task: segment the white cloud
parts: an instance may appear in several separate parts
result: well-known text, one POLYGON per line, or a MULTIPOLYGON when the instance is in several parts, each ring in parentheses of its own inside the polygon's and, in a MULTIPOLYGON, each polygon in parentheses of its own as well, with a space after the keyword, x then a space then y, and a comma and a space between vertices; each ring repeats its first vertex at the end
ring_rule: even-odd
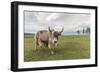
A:
POLYGON ((48 16, 46 19, 47 21, 51 21, 56 19, 60 16, 59 15, 58 13, 52 13, 49 15, 48 16))

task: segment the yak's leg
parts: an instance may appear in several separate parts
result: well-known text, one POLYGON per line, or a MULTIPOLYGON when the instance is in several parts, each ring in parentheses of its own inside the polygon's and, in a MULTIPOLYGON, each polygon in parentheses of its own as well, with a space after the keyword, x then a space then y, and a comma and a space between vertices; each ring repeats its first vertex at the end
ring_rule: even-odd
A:
POLYGON ((39 46, 42 47, 43 45, 43 44, 40 40, 39 42, 39 46))
POLYGON ((35 42, 35 50, 37 50, 37 44, 35 42))
POLYGON ((44 48, 45 44, 40 40, 38 40, 38 43, 40 48, 44 48))
POLYGON ((56 46, 60 45, 59 44, 58 41, 55 45, 56 46))
POLYGON ((56 44, 52 44, 52 49, 54 50, 56 46, 56 44))
POLYGON ((55 49, 58 45, 58 43, 56 43, 52 46, 54 46, 53 49, 55 49))
POLYGON ((51 54, 55 54, 54 53, 50 44, 49 43, 48 47, 50 50, 51 54))

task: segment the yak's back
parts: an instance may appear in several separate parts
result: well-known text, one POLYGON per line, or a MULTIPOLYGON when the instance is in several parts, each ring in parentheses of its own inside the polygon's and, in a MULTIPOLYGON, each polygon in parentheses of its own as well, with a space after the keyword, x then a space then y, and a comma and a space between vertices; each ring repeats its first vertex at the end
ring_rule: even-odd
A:
POLYGON ((37 33, 38 39, 40 39, 42 41, 48 41, 49 36, 49 32, 46 30, 42 30, 38 32, 37 33))

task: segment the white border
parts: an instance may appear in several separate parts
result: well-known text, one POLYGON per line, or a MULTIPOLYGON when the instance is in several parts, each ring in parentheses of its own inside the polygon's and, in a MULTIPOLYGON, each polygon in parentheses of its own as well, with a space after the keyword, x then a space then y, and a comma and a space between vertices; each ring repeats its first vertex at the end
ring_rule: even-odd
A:
POLYGON ((91 64, 95 64, 95 35, 94 37, 95 33, 95 27, 94 29, 95 25, 95 11, 92 9, 85 9, 71 8, 62 8, 58 7, 60 8, 56 7, 48 7, 44 6, 46 7, 42 6, 33 6, 19 5, 18 8, 19 9, 18 12, 18 22, 19 20, 18 25, 18 34, 19 32, 18 36, 19 34, 18 39, 18 46, 19 44, 18 49, 18 68, 30 68, 43 67, 58 66, 63 66, 67 65, 65 66, 78 65, 91 64), (23 12, 24 10, 37 11, 48 11, 53 12, 51 11, 56 12, 65 12, 80 13, 90 13, 91 15, 91 58, 89 59, 73 60, 64 60, 50 61, 44 61, 30 62, 24 62, 24 43, 23 41, 24 37, 23 32, 24 32, 23 28, 24 30, 23 23, 23 12))

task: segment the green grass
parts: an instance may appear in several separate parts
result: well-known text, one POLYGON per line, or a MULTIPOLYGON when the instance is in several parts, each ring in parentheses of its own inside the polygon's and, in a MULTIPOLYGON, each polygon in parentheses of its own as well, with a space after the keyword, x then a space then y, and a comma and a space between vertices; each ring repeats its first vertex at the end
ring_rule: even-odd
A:
POLYGON ((24 40, 24 60, 25 62, 36 61, 52 60, 62 60, 77 59, 85 59, 90 58, 90 36, 88 35, 76 35, 72 36, 61 36, 59 40, 59 44, 56 48, 55 46, 54 53, 53 55, 51 54, 49 49, 47 47, 43 48, 39 48, 39 46, 37 50, 36 51, 34 45, 34 41, 33 37, 25 37, 24 40))

